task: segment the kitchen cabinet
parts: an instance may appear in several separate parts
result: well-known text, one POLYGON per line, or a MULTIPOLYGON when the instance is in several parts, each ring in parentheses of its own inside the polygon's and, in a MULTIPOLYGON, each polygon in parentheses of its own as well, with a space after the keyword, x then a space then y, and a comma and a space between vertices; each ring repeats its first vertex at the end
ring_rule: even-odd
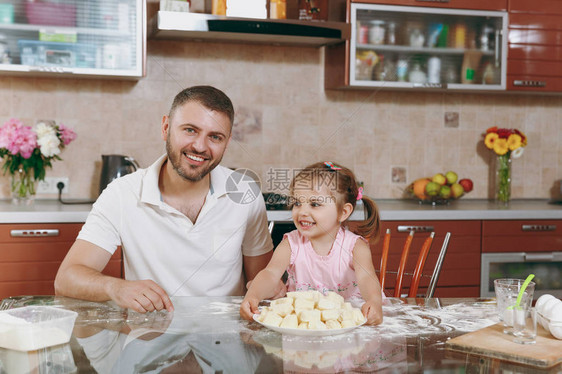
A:
MULTIPOLYGON (((406 267, 406 272, 411 274, 415 266, 422 245, 431 231, 436 233, 424 269, 419 290, 420 295, 425 293, 437 258, 447 232, 451 232, 451 236, 435 292, 435 297, 470 297, 479 296, 480 268, 480 253, 481 221, 461 221, 381 221, 381 239, 375 243, 371 243, 372 256, 375 269, 379 270, 382 250, 383 236, 387 229, 391 229, 391 237, 389 255, 387 262, 387 271, 395 273, 398 269, 401 255, 406 238, 411 230, 415 231, 406 267)), ((388 273, 387 278, 386 294, 392 294, 397 274, 388 273)), ((406 274, 403 285, 403 292, 406 293, 412 277, 406 274)))
POLYGON ((0 74, 53 76, 62 77, 99 77, 130 79, 138 79, 145 75, 146 3, 142 0, 106 0, 84 1, 78 0, 56 1, 11 1, 3 1, 0 5, 0 74))
POLYGON ((361 3, 374 4, 402 5, 407 6, 415 6, 432 7, 445 8, 458 9, 481 10, 507 10, 507 0, 442 0, 438 1, 434 0, 362 0, 361 3))
MULTIPOLYGON (((43 224, 0 224, 0 299, 11 296, 22 295, 54 295, 54 280, 59 267, 66 254, 74 242, 83 224, 79 223, 45 223, 43 224)), ((117 250, 102 273, 117 277, 122 277, 122 260, 121 251, 117 250)))
POLYGON ((523 0, 509 0, 509 18, 507 84, 507 90, 512 91, 539 92, 562 92, 562 46, 560 42, 562 38, 562 2, 551 0, 539 0, 530 2, 523 0))
POLYGON ((494 296, 493 280, 500 278, 525 278, 530 274, 535 274, 534 282, 536 283, 534 298, 546 293, 562 297, 562 220, 499 220, 497 221, 483 221, 482 228, 482 251, 481 296, 494 296))
POLYGON ((478 91, 504 91, 506 86, 507 39, 502 36, 507 35, 507 13, 502 11, 490 11, 372 4, 350 2, 348 9, 351 26, 351 40, 343 44, 326 48, 325 88, 405 89, 478 91))

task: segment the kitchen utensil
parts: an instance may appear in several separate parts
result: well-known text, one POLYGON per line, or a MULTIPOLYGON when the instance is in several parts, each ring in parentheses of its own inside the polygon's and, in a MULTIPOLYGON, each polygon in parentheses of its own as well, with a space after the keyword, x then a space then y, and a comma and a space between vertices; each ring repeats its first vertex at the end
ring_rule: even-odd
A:
POLYGON ((139 168, 139 166, 135 159, 131 157, 122 155, 102 155, 102 167, 99 194, 103 191, 110 182, 117 178, 135 171, 139 168))
MULTIPOLYGON (((513 318, 512 307, 516 304, 518 296, 524 282, 524 279, 513 279, 508 278, 504 279, 498 279, 494 280, 494 289, 496 297, 498 313, 499 318, 503 321, 505 329, 504 328, 504 333, 511 334, 513 325, 513 318)), ((525 297, 523 301, 529 304, 532 302, 535 285, 535 283, 530 281, 524 291, 525 297)))
POLYGON ((532 274, 529 274, 527 278, 525 280, 519 292, 516 302, 515 307, 519 307, 521 300, 526 289, 529 284, 534 277, 536 275, 532 274))

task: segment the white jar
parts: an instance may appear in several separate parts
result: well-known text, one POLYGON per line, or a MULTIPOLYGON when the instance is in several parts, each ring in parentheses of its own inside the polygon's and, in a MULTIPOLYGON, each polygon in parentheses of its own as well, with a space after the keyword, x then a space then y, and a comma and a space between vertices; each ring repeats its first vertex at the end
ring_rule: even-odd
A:
POLYGON ((369 40, 370 44, 377 44, 375 45, 383 44, 385 39, 385 34, 384 21, 378 20, 376 20, 371 22, 369 32, 369 40))
POLYGON ((419 63, 415 63, 412 69, 410 70, 409 75, 409 80, 411 83, 415 83, 422 84, 427 83, 427 77, 426 73, 421 70, 421 67, 419 63))
POLYGON ((428 83, 435 84, 439 84, 441 80, 440 76, 441 74, 441 58, 434 56, 428 59, 428 83))

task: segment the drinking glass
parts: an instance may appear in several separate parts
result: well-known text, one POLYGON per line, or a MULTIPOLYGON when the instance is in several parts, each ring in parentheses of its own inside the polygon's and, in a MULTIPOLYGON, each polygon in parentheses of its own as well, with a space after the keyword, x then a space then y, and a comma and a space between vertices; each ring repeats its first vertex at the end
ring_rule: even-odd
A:
POLYGON ((536 309, 534 307, 530 307, 527 303, 521 305, 512 309, 513 315, 513 328, 514 342, 521 344, 532 344, 536 343, 537 321, 536 309))
MULTIPOLYGON (((503 332, 507 334, 513 334, 513 309, 515 306, 517 298, 524 281, 523 279, 502 278, 494 280, 494 287, 496 298, 498 315, 500 320, 503 321, 504 328, 503 332)), ((535 284, 534 282, 530 282, 527 286, 522 297, 521 304, 526 304, 530 308, 532 303, 535 284)))

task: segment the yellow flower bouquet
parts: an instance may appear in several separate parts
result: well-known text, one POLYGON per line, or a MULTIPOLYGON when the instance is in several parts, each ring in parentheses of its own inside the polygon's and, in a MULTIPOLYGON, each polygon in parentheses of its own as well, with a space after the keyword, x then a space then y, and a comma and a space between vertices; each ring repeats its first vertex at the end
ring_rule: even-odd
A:
POLYGON ((511 159, 520 157, 523 154, 524 148, 527 144, 527 138, 524 133, 516 129, 499 128, 495 126, 486 130, 484 137, 484 142, 486 147, 494 151, 497 156, 496 165, 496 199, 500 202, 506 204, 509 202, 511 194, 511 159))

